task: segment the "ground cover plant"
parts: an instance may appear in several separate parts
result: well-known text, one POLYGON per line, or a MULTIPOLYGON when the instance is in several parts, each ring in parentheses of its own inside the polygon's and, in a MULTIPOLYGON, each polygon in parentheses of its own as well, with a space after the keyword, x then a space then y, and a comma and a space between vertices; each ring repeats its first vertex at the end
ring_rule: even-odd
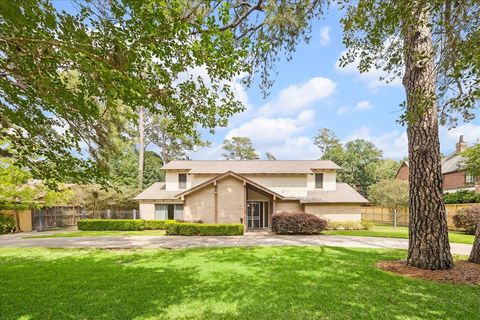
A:
POLYGON ((480 312, 480 286, 442 284, 399 276, 378 269, 376 265, 379 261, 405 259, 406 253, 400 250, 376 250, 321 247, 255 247, 251 248, 205 248, 174 250, 127 250, 12 248, 0 249, 0 308, 3 320, 20 319, 222 319, 475 319, 480 312))

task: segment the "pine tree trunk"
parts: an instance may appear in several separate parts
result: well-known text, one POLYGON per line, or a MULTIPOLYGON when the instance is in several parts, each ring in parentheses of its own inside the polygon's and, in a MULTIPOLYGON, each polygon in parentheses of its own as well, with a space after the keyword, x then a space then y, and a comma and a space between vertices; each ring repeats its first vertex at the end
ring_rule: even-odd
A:
POLYGON ((439 270, 452 268, 453 264, 448 237, 446 213, 442 192, 441 158, 439 140, 436 96, 435 92, 436 76, 432 54, 433 50, 431 31, 428 25, 429 15, 424 9, 419 9, 420 13, 410 24, 405 26, 404 43, 405 74, 403 80, 407 97, 407 127, 409 162, 409 193, 410 199, 409 238, 408 265, 424 269, 439 270))
POLYGON ((139 152, 138 161, 138 187, 143 190, 143 186, 144 164, 144 153, 145 149, 144 136, 144 112, 143 107, 139 107, 139 124, 138 129, 139 139, 138 154, 139 152))
POLYGON ((476 231, 475 240, 469 257, 468 261, 473 263, 480 264, 480 222, 479 224, 476 231))

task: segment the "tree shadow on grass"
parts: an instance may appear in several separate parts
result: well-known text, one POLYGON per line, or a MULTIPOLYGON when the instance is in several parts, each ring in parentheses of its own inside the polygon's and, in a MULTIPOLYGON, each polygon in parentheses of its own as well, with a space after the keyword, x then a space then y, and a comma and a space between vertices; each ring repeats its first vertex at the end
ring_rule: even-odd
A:
POLYGON ((330 247, 254 247, 250 248, 211 248, 176 250, 120 251, 94 250, 28 249, 24 252, 9 250, 0 251, 0 308, 3 319, 18 319, 23 316, 27 319, 289 319, 327 318, 332 319, 400 319, 417 318, 436 319, 440 318, 473 319, 480 313, 480 288, 433 283, 396 276, 376 269, 376 261, 404 258, 404 252, 392 250, 367 250, 330 247))

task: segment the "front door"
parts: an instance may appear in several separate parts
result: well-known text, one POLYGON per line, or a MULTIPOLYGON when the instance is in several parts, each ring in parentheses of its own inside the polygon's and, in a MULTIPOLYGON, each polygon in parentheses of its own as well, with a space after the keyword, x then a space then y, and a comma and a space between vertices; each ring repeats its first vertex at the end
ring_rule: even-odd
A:
POLYGON ((247 204, 247 228, 251 229, 254 228, 261 228, 268 227, 268 214, 267 203, 265 202, 249 201, 247 204))

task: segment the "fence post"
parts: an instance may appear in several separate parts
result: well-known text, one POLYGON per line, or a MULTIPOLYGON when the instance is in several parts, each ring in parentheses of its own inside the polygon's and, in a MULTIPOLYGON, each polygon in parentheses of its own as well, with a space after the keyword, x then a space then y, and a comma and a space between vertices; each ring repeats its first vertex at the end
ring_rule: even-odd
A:
POLYGON ((107 219, 110 219, 110 209, 107 209, 107 219))
POLYGON ((133 211, 132 209, 133 219, 136 219, 136 209, 133 209, 133 211))

